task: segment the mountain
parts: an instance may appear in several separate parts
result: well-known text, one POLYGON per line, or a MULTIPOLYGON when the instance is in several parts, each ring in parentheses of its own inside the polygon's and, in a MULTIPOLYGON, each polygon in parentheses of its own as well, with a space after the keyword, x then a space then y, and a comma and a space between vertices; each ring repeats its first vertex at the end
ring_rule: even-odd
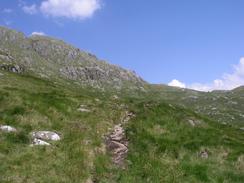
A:
POLYGON ((230 91, 201 92, 162 85, 153 85, 146 82, 132 72, 99 60, 95 56, 77 49, 59 40, 42 36, 26 37, 21 33, 5 28, 0 28, 0 36, 0 133, 0 182, 20 183, 24 182, 59 183, 94 183, 98 182, 115 183, 142 183, 147 182, 151 183, 172 182, 188 183, 221 182, 242 183, 244 179, 244 100, 244 88, 240 87, 230 91))
POLYGON ((22 33, 2 27, 0 27, 0 37, 1 41, 0 46, 0 68, 6 70, 22 73, 28 73, 40 77, 52 80, 62 80, 67 82, 71 81, 81 85, 86 85, 101 88, 108 88, 110 87, 118 89, 124 88, 126 87, 136 89, 142 89, 145 82, 133 72, 100 60, 95 56, 65 43, 59 40, 44 36, 40 36, 36 35, 27 37, 22 33))

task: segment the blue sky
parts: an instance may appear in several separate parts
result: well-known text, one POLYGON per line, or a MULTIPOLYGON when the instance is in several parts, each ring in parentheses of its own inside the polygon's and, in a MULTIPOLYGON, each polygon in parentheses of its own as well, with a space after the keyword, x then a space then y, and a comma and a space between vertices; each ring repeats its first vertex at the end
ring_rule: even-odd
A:
POLYGON ((244 0, 153 0, 147 1, 135 0, 19 0, 0 1, 0 25, 7 26, 22 31, 28 36, 33 32, 42 32, 47 35, 62 39, 75 46, 95 54, 100 58, 129 69, 134 70, 147 81, 154 83, 168 83, 174 79, 176 80, 170 83, 177 86, 186 87, 202 90, 221 89, 229 89, 244 84, 244 59, 240 59, 244 56, 244 0))

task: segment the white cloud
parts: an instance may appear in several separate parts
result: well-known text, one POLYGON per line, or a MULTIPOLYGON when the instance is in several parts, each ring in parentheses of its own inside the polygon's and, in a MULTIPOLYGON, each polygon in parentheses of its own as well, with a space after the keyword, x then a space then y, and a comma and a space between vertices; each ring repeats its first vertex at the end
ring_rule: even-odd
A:
POLYGON ((173 80, 169 83, 167 84, 170 86, 176 87, 185 88, 186 86, 186 85, 178 80, 175 79, 173 80))
POLYGON ((40 9, 43 14, 48 16, 59 17, 63 17, 75 19, 83 19, 87 18, 92 17, 95 12, 102 7, 101 6, 100 0, 46 0, 41 3, 40 9))
MULTIPOLYGON (((201 91, 223 90, 230 90, 240 86, 244 85, 244 58, 241 58, 239 63, 238 65, 234 65, 233 72, 231 73, 226 73, 219 79, 215 79, 213 82, 204 84, 205 83, 195 83, 188 85, 186 85, 186 88, 188 88, 201 91)), ((184 83, 178 82, 180 83, 175 82, 177 81, 176 79, 175 81, 173 84, 182 84, 183 87, 184 83)), ((171 84, 173 83, 169 83, 169 85, 172 86, 171 84)))
POLYGON ((44 36, 47 35, 43 32, 32 32, 31 35, 32 36, 36 35, 40 36, 44 36))
POLYGON ((4 13, 12 13, 14 11, 12 9, 6 8, 1 11, 4 13))
POLYGON ((32 15, 37 13, 38 11, 36 4, 34 4, 29 6, 25 5, 23 6, 22 9, 25 13, 30 14, 32 15))

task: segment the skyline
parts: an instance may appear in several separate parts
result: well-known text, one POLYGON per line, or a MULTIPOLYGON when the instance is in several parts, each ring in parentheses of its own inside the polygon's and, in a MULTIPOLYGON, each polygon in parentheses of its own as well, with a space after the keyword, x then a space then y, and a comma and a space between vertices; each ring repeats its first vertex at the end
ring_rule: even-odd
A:
POLYGON ((142 3, 138 0, 132 2, 128 0, 117 2, 106 0, 43 0, 39 1, 35 0, 26 1, 22 0, 7 2, 0 2, 1 7, 0 12, 1 16, 0 25, 16 29, 25 33, 27 36, 33 34, 45 35, 61 39, 74 46, 92 53, 109 62, 131 70, 135 70, 137 74, 150 83, 167 84, 207 91, 214 89, 229 89, 244 84, 244 23, 243 25, 244 13, 242 10, 244 6, 244 2, 240 0, 233 1, 227 0, 216 0, 215 2, 198 0, 198 1, 189 0, 184 2, 178 0, 170 1, 163 1, 155 0, 142 3))

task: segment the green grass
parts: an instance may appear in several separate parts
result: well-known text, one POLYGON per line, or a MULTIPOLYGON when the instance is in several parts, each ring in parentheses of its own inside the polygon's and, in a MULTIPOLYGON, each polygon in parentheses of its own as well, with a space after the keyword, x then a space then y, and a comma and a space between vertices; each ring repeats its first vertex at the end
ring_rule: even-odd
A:
POLYGON ((0 133, 0 182, 40 182, 75 183, 86 182, 89 178, 95 182, 113 183, 117 182, 126 183, 130 182, 134 183, 149 182, 153 183, 170 182, 184 182, 188 183, 203 182, 231 182, 242 183, 244 179, 244 133, 234 127, 218 123, 207 116, 195 113, 190 108, 170 104, 163 96, 158 100, 157 95, 142 93, 133 93, 130 97, 125 93, 103 92, 88 88, 82 88, 75 85, 68 87, 64 84, 48 81, 25 75, 18 75, 4 72, 4 76, 0 76, 0 124, 8 124, 17 128, 19 132, 12 134, 0 133), (125 169, 118 168, 111 163, 110 152, 103 153, 104 136, 114 124, 118 123, 121 117, 127 110, 132 111, 137 115, 125 127, 127 136, 129 140, 129 150, 125 169), (35 130, 50 130, 59 133, 63 139, 58 142, 53 142, 51 147, 30 147, 30 132, 35 130), (89 113, 81 113, 77 109, 81 103, 93 111, 89 113), (200 158, 199 153, 206 148, 210 154, 208 159, 200 158), (191 119, 198 120, 202 122, 194 127, 187 121, 191 119), (113 99, 114 94, 120 96, 118 100, 113 99))

